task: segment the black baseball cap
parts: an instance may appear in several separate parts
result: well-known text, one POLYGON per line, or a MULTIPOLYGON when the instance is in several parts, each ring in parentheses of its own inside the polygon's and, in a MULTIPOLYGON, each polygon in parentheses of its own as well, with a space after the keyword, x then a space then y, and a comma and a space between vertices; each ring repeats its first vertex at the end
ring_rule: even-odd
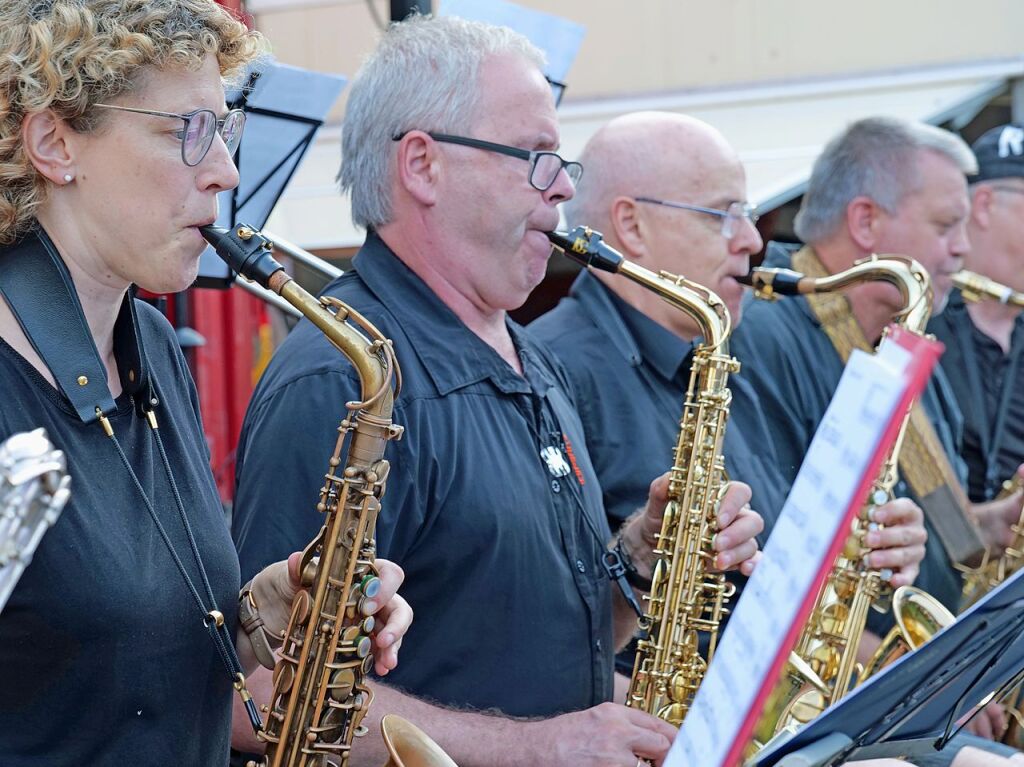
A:
POLYGON ((971 183, 1011 177, 1024 177, 1024 126, 1008 124, 987 131, 971 145, 978 162, 978 174, 968 177, 971 183))

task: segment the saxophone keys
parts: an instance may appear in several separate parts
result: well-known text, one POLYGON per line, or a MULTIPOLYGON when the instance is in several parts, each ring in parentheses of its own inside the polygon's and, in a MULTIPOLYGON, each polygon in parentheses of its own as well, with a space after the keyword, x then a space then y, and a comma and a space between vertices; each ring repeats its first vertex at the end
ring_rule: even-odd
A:
POLYGON ((347 627, 342 635, 342 642, 338 647, 338 652, 349 655, 355 655, 358 659, 363 659, 368 657, 372 648, 372 642, 369 636, 362 633, 362 624, 347 627))
POLYGON ((816 690, 808 690, 799 695, 793 703, 789 713, 790 716, 800 724, 805 724, 815 718, 827 708, 824 696, 816 690))
POLYGON ((292 604, 292 612, 291 623, 293 626, 298 625, 303 625, 309 616, 311 607, 311 598, 308 591, 302 590, 297 593, 292 604))
POLYGON ((332 672, 328 693, 332 700, 339 702, 345 702, 351 694, 355 687, 356 681, 355 670, 350 667, 346 667, 332 672))
POLYGON ((272 677, 274 690, 279 694, 284 694, 290 691, 294 680, 295 672, 295 668, 293 664, 286 662, 278 662, 275 666, 272 677))
POLYGON ((675 726, 680 727, 689 707, 681 703, 670 703, 659 710, 657 716, 661 719, 675 726))

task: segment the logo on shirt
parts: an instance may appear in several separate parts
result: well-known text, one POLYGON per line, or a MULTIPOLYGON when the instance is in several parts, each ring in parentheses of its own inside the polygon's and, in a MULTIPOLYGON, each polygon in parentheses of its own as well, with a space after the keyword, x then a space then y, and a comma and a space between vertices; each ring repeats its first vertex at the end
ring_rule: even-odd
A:
POLYGON ((547 446, 540 451, 540 455, 547 467, 550 474, 555 477, 562 477, 566 476, 570 473, 571 469, 562 452, 557 446, 547 446))

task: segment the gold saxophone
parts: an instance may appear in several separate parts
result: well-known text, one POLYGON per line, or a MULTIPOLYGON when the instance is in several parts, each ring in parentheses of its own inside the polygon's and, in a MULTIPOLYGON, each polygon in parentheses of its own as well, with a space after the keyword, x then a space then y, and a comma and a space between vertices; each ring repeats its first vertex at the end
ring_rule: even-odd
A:
MULTIPOLYGON (((1015 538, 1000 556, 990 560, 981 567, 967 572, 965 576, 961 605, 962 610, 969 607, 1024 566, 1024 507, 1016 524, 1010 527, 1015 538)), ((1014 290, 983 275, 961 269, 951 277, 954 283, 960 290, 965 301, 972 302, 995 300, 1007 305, 1024 307, 1024 294, 1014 290)), ((996 499, 1001 500, 1024 488, 1024 481, 1017 475, 1004 481, 996 499)))
MULTIPOLYGON (((265 729, 257 736, 268 745, 262 764, 271 767, 343 767, 348 764, 353 739, 367 732, 362 723, 374 695, 365 680, 373 665, 371 632, 375 621, 363 606, 379 592, 380 580, 375 564, 375 525, 390 466, 383 456, 387 441, 400 438, 403 428, 391 422, 393 403, 401 385, 400 370, 389 340, 355 310, 333 297, 317 300, 298 285, 272 256, 273 244, 254 229, 241 224, 230 230, 204 226, 201 232, 233 270, 275 292, 304 314, 354 366, 360 378, 362 401, 345 403, 348 412, 338 428, 338 435, 317 508, 327 516, 319 533, 303 552, 300 567, 302 586, 307 587, 296 595, 273 676, 274 685, 265 729)), ((407 722, 388 715, 382 726, 392 765, 455 766, 432 741, 407 722)))
MULTIPOLYGON (((886 610, 889 597, 883 573, 865 566, 863 537, 876 526, 869 519, 870 510, 889 501, 898 478, 899 451, 911 415, 909 406, 902 418, 896 441, 887 455, 841 553, 817 597, 808 622, 792 651, 783 681, 773 692, 755 734, 758 741, 764 742, 779 732, 791 730, 809 721, 845 695, 855 681, 860 682, 902 653, 919 646, 954 618, 941 604, 919 589, 902 587, 891 597, 897 623, 866 667, 860 668, 855 654, 866 625, 869 608, 886 610)), ((782 295, 832 292, 868 281, 886 281, 900 289, 904 308, 895 316, 896 323, 911 332, 922 336, 931 313, 932 293, 929 275, 921 265, 908 257, 888 255, 866 258, 845 271, 823 278, 810 278, 786 269, 754 269, 749 279, 757 297, 770 299, 782 295)))
POLYGON ((575 260, 589 266, 618 273, 646 287, 689 315, 697 324, 704 342, 696 347, 669 481, 668 502, 654 552, 657 556, 647 608, 638 622, 644 637, 639 642, 626 703, 678 726, 683 721, 714 653, 725 604, 735 590, 720 574, 709 571, 714 557, 712 539, 717 529, 717 515, 725 474, 722 445, 732 395, 727 386, 729 374, 739 371, 739 362, 729 355, 730 313, 720 298, 707 288, 667 272, 654 273, 628 261, 602 241, 601 233, 579 226, 570 233, 549 233, 552 242, 575 260), (706 661, 701 655, 698 646, 699 631, 711 637, 706 661))

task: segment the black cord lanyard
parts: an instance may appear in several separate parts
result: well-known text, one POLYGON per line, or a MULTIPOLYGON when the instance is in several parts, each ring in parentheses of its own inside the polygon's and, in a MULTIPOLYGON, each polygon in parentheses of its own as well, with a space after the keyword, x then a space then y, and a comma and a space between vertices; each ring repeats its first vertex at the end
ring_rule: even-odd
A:
POLYGON ((984 490, 986 500, 993 498, 998 491, 1004 478, 999 476, 998 455, 1001 447, 1020 356, 1024 351, 1012 336, 1007 367, 1000 386, 999 403, 991 429, 987 429, 985 398, 981 383, 975 344, 972 334, 973 323, 964 306, 965 321, 954 324, 963 355, 963 362, 970 394, 968 406, 975 415, 979 427, 978 432, 985 467, 984 490))
POLYGON ((184 531, 200 576, 209 607, 204 601, 172 543, 168 534, 122 448, 108 419, 97 406, 96 413, 98 421, 113 444, 120 459, 143 501, 144 505, 180 574, 200 611, 203 625, 208 631, 234 687, 241 696, 254 731, 258 733, 264 728, 255 704, 247 690, 245 676, 234 645, 234 639, 225 623, 223 614, 219 609, 175 480, 158 428, 155 412, 152 406, 144 412, 156 444, 184 531))

